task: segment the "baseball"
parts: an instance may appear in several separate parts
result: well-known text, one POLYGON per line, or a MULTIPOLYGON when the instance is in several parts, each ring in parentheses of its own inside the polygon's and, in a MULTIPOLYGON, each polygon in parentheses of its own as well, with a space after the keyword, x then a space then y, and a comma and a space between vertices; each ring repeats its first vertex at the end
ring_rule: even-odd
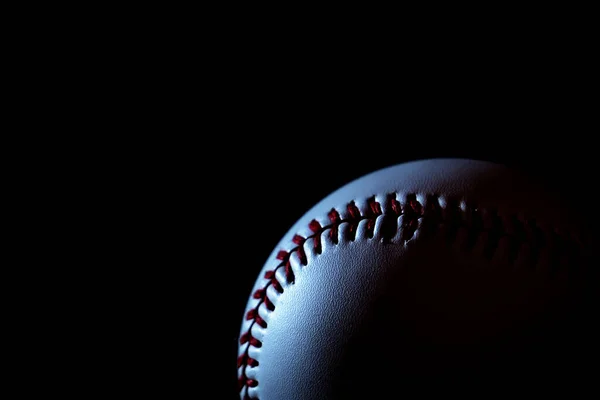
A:
POLYGON ((249 296, 240 328, 237 368, 240 399, 283 400, 421 398, 432 394, 456 395, 471 394, 485 398, 498 393, 515 395, 526 390, 558 390, 558 386, 581 387, 581 383, 596 380, 597 360, 582 364, 583 355, 598 355, 597 324, 598 271, 594 245, 597 241, 585 228, 586 206, 559 195, 554 189, 508 167, 484 161, 442 158, 407 162, 370 173, 339 188, 310 209, 283 236, 264 265, 249 296))

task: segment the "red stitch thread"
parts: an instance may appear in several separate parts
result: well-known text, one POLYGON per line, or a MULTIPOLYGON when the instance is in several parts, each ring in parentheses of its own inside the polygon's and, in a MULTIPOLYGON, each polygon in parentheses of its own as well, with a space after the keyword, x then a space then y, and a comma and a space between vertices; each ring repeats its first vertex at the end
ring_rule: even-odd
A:
MULTIPOLYGON (((340 224, 344 222, 350 223, 351 230, 355 231, 361 220, 368 219, 368 230, 372 230, 376 218, 382 214, 380 205, 373 198, 368 201, 369 207, 365 216, 361 215, 360 211, 353 201, 347 207, 349 217, 343 221, 338 211, 333 209, 327 214, 331 224, 323 228, 318 221, 312 220, 309 224, 309 229, 314 233, 308 239, 296 234, 291 241, 298 246, 289 251, 279 251, 275 258, 282 262, 273 270, 266 271, 264 277, 268 282, 266 286, 255 291, 252 297, 260 301, 255 308, 247 312, 246 319, 253 321, 247 332, 240 337, 240 344, 249 344, 242 356, 238 357, 238 368, 242 368, 239 381, 241 389, 258 386, 258 381, 247 378, 245 371, 247 367, 257 367, 258 362, 248 356, 249 346, 261 347, 262 343, 250 334, 254 322, 265 329, 268 323, 258 314, 258 309, 263 302, 269 311, 275 311, 275 306, 267 295, 267 289, 269 285, 282 294, 284 289, 275 277, 275 271, 283 266, 288 283, 293 283, 294 277, 289 259, 293 252, 297 252, 303 266, 307 264, 307 257, 303 247, 306 241, 312 237, 314 250, 318 255, 322 251, 320 236, 325 229, 330 229, 329 235, 333 242, 337 243, 340 224)), ((247 390, 243 399, 250 399, 247 390)))
POLYGON ((331 225, 329 235, 333 243, 337 244, 338 242, 338 229, 340 222, 341 224, 341 219, 339 214, 336 209, 332 209, 328 214, 328 218, 330 219, 331 223, 331 225))
POLYGON ((348 220, 349 226, 348 232, 349 236, 349 240, 354 240, 358 226, 361 216, 360 211, 353 201, 347 205, 347 208, 349 216, 348 220))
POLYGON ((274 305, 271 301, 266 295, 263 300, 266 307, 269 311, 273 311, 275 310, 275 306, 274 305))
POLYGON ((258 313, 256 309, 251 309, 246 315, 246 320, 250 320, 254 318, 258 313))
POLYGON ((283 289, 282 287, 276 278, 276 277, 272 276, 274 277, 271 280, 271 284, 279 293, 283 293, 283 289))
MULTIPOLYGON (((426 209, 418 202, 414 194, 407 196, 404 206, 396 199, 396 195, 392 192, 389 196, 385 214, 381 211, 381 206, 373 197, 367 200, 368 207, 363 216, 354 202, 347 204, 348 216, 344 221, 337 210, 333 209, 327 214, 330 224, 324 227, 316 220, 312 220, 308 226, 312 234, 305 238, 296 234, 292 240, 296 247, 288 251, 281 251, 275 256, 281 263, 273 270, 266 271, 264 278, 268 280, 265 286, 255 291, 252 296, 260 302, 246 314, 246 319, 252 321, 249 328, 239 339, 240 344, 249 344, 237 361, 238 368, 242 368, 239 380, 240 391, 252 387, 258 387, 258 381, 246 377, 246 367, 258 367, 258 361, 248 356, 250 346, 261 348, 262 342, 252 336, 251 331, 254 323, 266 329, 268 323, 258 314, 258 309, 262 303, 271 313, 276 307, 267 295, 267 286, 272 286, 278 293, 283 293, 283 288, 274 275, 277 268, 284 268, 287 283, 292 283, 294 278, 289 259, 292 253, 297 252, 302 264, 307 265, 307 258, 303 247, 306 241, 312 239, 314 251, 319 255, 322 250, 320 236, 328 228, 330 237, 334 243, 338 243, 339 227, 342 223, 349 223, 349 231, 353 236, 360 221, 367 220, 367 234, 372 236, 377 218, 383 215, 382 235, 384 239, 394 236, 398 229, 402 229, 402 239, 406 241, 410 240, 419 226, 419 221, 427 214, 421 226, 425 233, 444 227, 448 240, 452 240, 460 226, 466 226, 473 237, 470 241, 474 243, 477 235, 486 232, 488 239, 486 246, 485 256, 490 257, 499 240, 504 237, 509 237, 515 242, 509 250, 509 258, 513 260, 517 255, 519 245, 530 244, 530 262, 534 263, 542 248, 548 241, 533 219, 523 223, 514 218, 500 218, 492 211, 487 212, 477 209, 475 205, 468 205, 464 217, 456 199, 448 199, 446 207, 442 208, 437 201, 437 197, 433 195, 428 196, 426 209), (397 227, 397 217, 404 215, 402 227, 397 227)), ((561 238, 550 238, 557 256, 552 258, 564 263, 574 252, 574 247, 567 245, 561 238)), ((251 399, 247 390, 243 395, 243 399, 251 399)))
POLYGON ((265 320, 261 318, 258 314, 256 317, 255 315, 255 320, 257 324, 263 328, 267 328, 267 324, 265 320))
POLYGON ((240 339, 240 343, 243 344, 247 343, 247 342, 251 345, 257 347, 261 347, 262 343, 257 339, 253 337, 249 331, 248 330, 240 339))
POLYGON ((305 239, 301 236, 296 234, 293 238, 292 241, 294 244, 301 245, 304 243, 305 239))
POLYGON ((309 224, 309 228, 313 233, 317 233, 321 231, 321 226, 319 222, 315 220, 312 220, 309 224))
POLYGON ((245 344, 247 342, 250 335, 249 331, 245 333, 240 337, 240 344, 245 344))
MULTIPOLYGON (((289 283, 294 282, 295 278, 295 277, 291 268, 291 263, 290 265, 289 259, 290 253, 287 252, 282 250, 277 253, 276 259, 283 261, 284 261, 285 269, 285 274, 287 283, 289 283)), ((274 284, 277 289, 279 287, 279 283, 278 282, 274 283, 274 284)), ((293 238, 296 239, 296 237, 293 238)))
POLYGON ((415 199, 411 199, 408 204, 410 208, 415 214, 420 215, 421 213, 422 207, 420 203, 415 199))
POLYGON ((247 363, 248 356, 244 352, 244 354, 238 357, 237 361, 237 365, 238 369, 240 367, 245 363, 247 363))
POLYGON ((386 215, 383 214, 381 210, 381 206, 377 203, 373 201, 371 204, 371 210, 376 215, 383 215, 384 217, 381 228, 381 234, 385 243, 389 243, 392 237, 396 234, 398 227, 398 218, 402 213, 400 202, 396 198, 396 194, 389 194, 387 197, 386 215))
POLYGON ((303 246, 306 240, 305 238, 299 235, 295 235, 292 240, 294 243, 298 245, 298 252, 300 259, 302 265, 307 265, 307 257, 304 249, 303 246))
POLYGON ((402 212, 400 202, 396 199, 396 195, 394 194, 390 194, 389 196, 388 194, 389 207, 393 213, 396 217, 400 216, 402 212))
POLYGON ((258 361, 252 358, 251 358, 246 354, 241 355, 243 356, 238 357, 237 364, 238 368, 242 366, 244 364, 250 365, 251 367, 255 367, 259 365, 258 361))
POLYGON ((359 210, 354 201, 353 201, 347 205, 347 209, 350 216, 350 218, 349 219, 353 221, 361 218, 360 210, 359 210))
POLYGON ((321 241, 319 235, 322 230, 321 224, 317 221, 316 220, 312 220, 309 224, 309 228, 314 234, 313 240, 313 244, 315 251, 317 254, 321 254, 322 249, 321 245, 321 241))
POLYGON ((250 320, 254 319, 258 325, 259 325, 264 328, 267 328, 267 324, 265 320, 261 317, 260 316, 257 309, 253 309, 248 312, 246 316, 246 320, 250 320))
POLYGON ((285 264, 284 270, 286 278, 287 283, 293 283, 295 280, 295 276, 293 272, 291 266, 291 264, 288 260, 285 264))
POLYGON ((416 196, 412 194, 407 197, 407 202, 403 210, 403 214, 405 217, 402 228, 403 233, 402 236, 402 240, 406 242, 412 238, 417 228, 418 228, 419 220, 422 216, 422 207, 420 203, 416 200, 416 196))
POLYGON ((377 216, 381 215, 382 214, 381 207, 379 202, 376 202, 374 198, 372 198, 368 201, 372 215, 377 216))
POLYGON ((381 207, 379 203, 375 201, 374 196, 368 200, 369 208, 367 212, 367 235, 370 239, 373 237, 376 220, 377 217, 381 215, 381 207))

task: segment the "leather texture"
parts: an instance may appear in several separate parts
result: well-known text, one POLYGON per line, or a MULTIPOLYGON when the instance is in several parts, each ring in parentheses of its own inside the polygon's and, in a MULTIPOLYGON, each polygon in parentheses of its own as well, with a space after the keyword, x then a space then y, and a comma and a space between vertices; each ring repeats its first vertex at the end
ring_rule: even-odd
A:
POLYGON ((353 181, 328 196, 310 210, 287 232, 268 258, 252 292, 265 288, 275 310, 270 311, 260 299, 250 298, 246 310, 256 309, 267 327, 263 328, 253 319, 243 319, 239 336, 249 333, 262 345, 240 344, 238 353, 257 361, 257 367, 244 364, 237 370, 243 381, 253 381, 254 385, 243 385, 240 396, 265 400, 305 400, 355 398, 401 398, 414 389, 422 395, 435 389, 460 392, 484 385, 503 386, 503 379, 523 383, 535 381, 530 370, 570 356, 558 347, 550 358, 548 350, 554 341, 566 340, 565 323, 573 329, 590 330, 572 315, 574 304, 582 314, 595 274, 570 280, 568 264, 563 271, 547 271, 544 256, 531 269, 507 262, 500 242, 492 257, 484 257, 485 237, 476 238, 473 248, 466 252, 461 250, 460 240, 447 242, 440 231, 423 240, 419 228, 407 243, 403 240, 401 229, 387 241, 383 236, 383 216, 377 217, 373 228, 366 219, 359 222, 355 235, 348 232, 351 224, 341 223, 335 239, 328 229, 320 234, 321 253, 317 254, 312 240, 302 243, 307 263, 302 262, 299 252, 291 252, 290 263, 295 279, 289 284, 281 267, 275 275, 283 290, 280 294, 263 275, 281 263, 278 257, 282 250, 288 252, 296 247, 294 236, 308 237, 314 233, 308 226, 315 219, 323 226, 330 224, 328 213, 334 208, 345 219, 349 202, 354 201, 363 215, 369 212, 368 200, 374 196, 384 210, 388 209, 389 194, 394 193, 401 202, 411 193, 425 206, 429 195, 436 195, 442 208, 450 198, 483 209, 495 209, 500 216, 517 216, 522 220, 534 219, 544 231, 578 232, 583 220, 576 206, 547 188, 503 166, 482 161, 459 159, 434 159, 406 163, 380 170, 353 181), (520 362, 515 363, 513 357, 518 353, 520 362))

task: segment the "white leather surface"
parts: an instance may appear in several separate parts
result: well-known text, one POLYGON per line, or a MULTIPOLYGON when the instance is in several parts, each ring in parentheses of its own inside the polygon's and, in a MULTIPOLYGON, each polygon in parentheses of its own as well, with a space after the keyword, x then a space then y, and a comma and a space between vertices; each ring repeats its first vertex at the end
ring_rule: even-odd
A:
MULTIPOLYGON (((485 261, 475 253, 463 254, 439 241, 427 242, 427 248, 419 244, 418 235, 405 245, 396 235, 392 243, 382 244, 379 228, 382 220, 378 218, 374 238, 366 237, 366 221, 361 222, 356 239, 351 242, 344 240, 348 224, 341 224, 338 244, 332 243, 326 231, 322 236, 323 254, 315 255, 311 241, 304 244, 309 265, 301 266, 296 252, 290 257, 296 279, 293 284, 287 285, 280 269, 277 276, 285 291, 281 295, 269 286, 268 295, 277 308, 269 312, 263 304, 259 308, 260 316, 269 324, 266 329, 244 319, 240 328, 241 335, 251 329, 251 335, 262 342, 262 348, 240 344, 239 354, 247 353, 260 364, 256 367, 245 366, 239 369, 249 378, 258 381, 257 387, 244 388, 241 394, 264 400, 325 399, 340 398, 335 386, 354 378, 359 389, 361 376, 368 376, 369 385, 396 385, 402 382, 391 382, 384 372, 381 379, 367 372, 381 367, 377 365, 364 365, 371 357, 362 350, 360 361, 349 368, 347 345, 363 333, 365 321, 376 321, 381 331, 367 340, 375 340, 373 351, 384 352, 389 346, 391 357, 403 357, 416 363, 423 363, 427 355, 418 354, 400 342, 428 336, 432 350, 448 337, 454 337, 453 348, 459 348, 470 340, 479 339, 500 328, 509 309, 524 317, 561 299, 568 290, 565 284, 540 278, 533 272, 510 273, 502 270, 503 265, 485 261), (452 278, 443 268, 446 262, 458 271, 455 276, 480 278, 494 292, 510 291, 511 295, 492 298, 479 291, 476 280, 466 285, 464 296, 445 285, 439 277, 452 278), (421 321, 402 306, 419 303, 431 314, 441 313, 443 322, 421 321), (459 319, 471 321, 485 319, 488 328, 476 327, 472 338, 465 327, 450 334, 459 319), (406 292, 411 292, 410 282, 402 282, 410 276, 422 290, 409 300, 393 290, 396 283, 406 292), (429 260, 416 275, 399 275, 399 270, 410 270, 415 257, 429 260), (495 317, 484 316, 486 308, 473 306, 478 301, 502 314, 498 327, 493 327, 495 317), (469 312, 448 317, 462 303, 471 305, 469 312), (427 332, 414 333, 429 327, 448 331, 448 336, 441 332, 427 336, 427 332), (381 322, 386 316, 375 315, 383 309, 397 322, 381 322), (392 331, 406 329, 409 325, 412 320, 416 332, 392 331), (478 268, 486 268, 493 272, 467 272, 478 268), (445 309, 442 303, 455 302, 453 306, 445 309), (439 299, 433 299, 441 291, 446 294, 439 299), (344 378, 339 378, 342 363, 344 378), (427 299, 428 293, 432 294, 431 303, 427 299), (424 279, 432 279, 424 285, 424 279)), ((576 230, 581 218, 575 206, 565 205, 534 184, 498 165, 477 161, 454 159, 438 159, 406 163, 369 174, 337 190, 312 208, 287 232, 268 258, 252 292, 267 286, 268 280, 263 278, 264 272, 275 268, 280 262, 276 258, 279 251, 297 247, 291 240, 297 234, 307 237, 312 233, 307 226, 314 218, 324 226, 330 224, 326 214, 334 207, 344 218, 347 203, 354 201, 364 214, 368 198, 375 196, 385 210, 388 193, 395 193, 401 202, 412 192, 422 204, 428 194, 438 195, 441 206, 447 198, 453 197, 477 204, 480 208, 495 208, 500 215, 515 215, 534 219, 547 229, 576 230)), ((250 297, 247 310, 255 308, 259 301, 250 297)), ((427 370, 425 365, 415 365, 415 370, 427 370)), ((406 374, 408 366, 404 363, 400 369, 406 374)), ((373 393, 384 389, 373 387, 373 393)))

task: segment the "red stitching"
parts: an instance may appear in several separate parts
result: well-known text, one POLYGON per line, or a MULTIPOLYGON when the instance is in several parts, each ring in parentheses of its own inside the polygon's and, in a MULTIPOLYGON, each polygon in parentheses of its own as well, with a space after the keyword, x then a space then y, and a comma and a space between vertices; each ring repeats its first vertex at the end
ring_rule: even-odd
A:
MULTIPOLYGON (((240 391, 246 390, 244 394, 244 399, 250 399, 247 388, 258 386, 258 381, 250 379, 246 376, 246 368, 257 366, 259 362, 247 356, 250 346, 261 347, 263 343, 252 336, 251 331, 255 323, 266 329, 267 323, 259 314, 259 308, 263 302, 269 311, 274 311, 275 307, 266 294, 267 288, 271 286, 280 293, 283 293, 283 288, 276 278, 274 273, 283 266, 287 282, 293 284, 295 277, 291 269, 290 258, 293 253, 297 253, 302 265, 307 265, 307 258, 303 247, 306 241, 312 239, 314 249, 317 254, 321 254, 321 244, 320 235, 329 228, 329 237, 334 243, 338 243, 339 226, 343 223, 349 223, 349 231, 353 239, 360 221, 367 220, 367 234, 372 238, 376 220, 382 213, 381 206, 373 197, 368 200, 368 208, 364 216, 353 201, 347 205, 348 218, 343 219, 337 210, 333 209, 327 214, 331 224, 323 226, 316 220, 312 220, 309 224, 309 229, 314 233, 305 238, 296 234, 291 241, 297 246, 288 251, 279 251, 275 258, 281 262, 277 267, 265 273, 264 278, 269 280, 264 287, 255 291, 251 297, 259 300, 256 306, 246 313, 246 319, 253 321, 246 332, 240 338, 240 345, 249 343, 244 352, 237 360, 238 368, 242 368, 238 382, 240 391)), ((391 200, 396 202, 392 204, 392 214, 401 215, 401 206, 394 196, 391 200)))
MULTIPOLYGON (((320 237, 325 230, 329 230, 329 236, 333 243, 338 244, 339 226, 343 223, 349 223, 348 240, 354 240, 360 221, 367 220, 367 236, 373 237, 377 217, 385 214, 391 216, 382 221, 382 240, 388 240, 395 235, 399 228, 403 230, 401 239, 405 242, 413 237, 421 221, 421 228, 425 234, 432 233, 442 226, 447 240, 453 241, 459 228, 466 226, 470 236, 464 250, 468 250, 474 245, 478 235, 484 232, 488 234, 484 256, 491 257, 501 237, 510 237, 514 245, 509 251, 509 257, 513 262, 516 257, 520 246, 525 243, 530 243, 530 262, 535 263, 542 247, 548 243, 543 233, 534 220, 521 221, 516 218, 501 218, 492 210, 481 210, 472 204, 468 205, 466 212, 462 211, 457 200, 448 198, 446 206, 442 208, 434 195, 428 196, 427 209, 423 207, 414 194, 408 195, 403 206, 396 198, 396 193, 388 194, 386 213, 382 212, 381 205, 372 197, 367 200, 368 206, 363 216, 353 200, 346 206, 347 216, 344 220, 334 208, 326 215, 331 223, 323 227, 317 220, 312 220, 308 226, 312 234, 305 238, 296 234, 291 241, 297 246, 288 251, 280 251, 275 258, 281 262, 272 270, 267 271, 264 276, 268 281, 263 288, 258 289, 252 294, 253 298, 259 300, 256 306, 247 312, 246 319, 252 321, 248 329, 239 339, 240 346, 247 343, 246 348, 237 361, 238 368, 242 369, 238 380, 240 393, 243 391, 243 399, 259 399, 249 397, 248 388, 258 386, 259 381, 247 378, 246 369, 260 365, 258 361, 249 357, 248 353, 250 346, 261 348, 262 342, 252 336, 251 331, 255 323, 266 329, 268 324, 259 314, 259 309, 262 304, 270 311, 275 311, 275 306, 267 295, 267 290, 270 285, 281 294, 284 290, 275 277, 275 272, 283 266, 287 283, 293 283, 295 279, 290 262, 291 254, 297 253, 303 266, 307 265, 307 258, 303 247, 307 241, 312 240, 313 249, 319 255, 322 250, 320 237), (399 216, 404 216, 402 227, 397 227, 397 221, 399 216)), ((565 263, 565 258, 577 257, 573 245, 578 247, 581 243, 577 238, 573 241, 567 240, 557 233, 552 233, 550 238, 553 247, 549 250, 557 251, 555 258, 565 263)))

